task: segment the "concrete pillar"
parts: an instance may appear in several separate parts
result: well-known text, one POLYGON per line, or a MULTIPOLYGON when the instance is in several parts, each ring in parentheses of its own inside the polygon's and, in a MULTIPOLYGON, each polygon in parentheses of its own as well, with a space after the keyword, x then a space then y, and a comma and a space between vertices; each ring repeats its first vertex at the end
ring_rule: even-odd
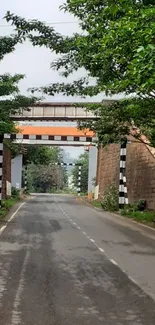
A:
POLYGON ((11 165, 11 180, 12 186, 18 189, 21 189, 22 187, 22 169, 23 159, 23 155, 21 154, 19 155, 13 159, 12 158, 11 165))
POLYGON ((95 187, 94 184, 94 179, 96 179, 97 169, 97 164, 98 148, 96 147, 90 147, 89 152, 89 166, 88 183, 88 197, 90 200, 93 196, 94 191, 95 187))

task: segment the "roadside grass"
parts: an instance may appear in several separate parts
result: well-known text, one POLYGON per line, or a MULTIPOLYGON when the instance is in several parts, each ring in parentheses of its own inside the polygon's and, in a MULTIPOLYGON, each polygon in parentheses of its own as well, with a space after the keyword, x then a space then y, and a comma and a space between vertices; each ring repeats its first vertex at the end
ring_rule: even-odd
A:
MULTIPOLYGON (((151 211, 145 210, 141 211, 137 210, 137 206, 133 206, 127 207, 126 205, 126 207, 118 212, 119 211, 115 211, 113 212, 121 214, 124 217, 137 221, 137 222, 145 224, 150 226, 154 228, 155 228, 155 211, 151 211)), ((101 209, 104 211, 109 211, 103 209, 102 202, 101 202, 97 200, 88 200, 89 203, 93 206, 101 209)))
POLYGON ((146 211, 148 210, 140 211, 136 211, 125 208, 126 209, 121 210, 121 215, 135 220, 142 223, 148 224, 154 227, 155 227, 155 211, 146 211))
POLYGON ((94 200, 95 201, 90 201, 90 202, 93 206, 97 208, 101 208, 102 210, 102 206, 100 201, 94 200))
MULTIPOLYGON (((84 192, 81 192, 80 195, 82 197, 87 197, 88 193, 84 192)), ((77 191, 76 194, 77 196, 77 191)))
POLYGON ((10 199, 2 200, 2 208, 0 210, 0 220, 3 220, 6 216, 7 214, 10 210, 19 200, 19 198, 8 198, 10 199))

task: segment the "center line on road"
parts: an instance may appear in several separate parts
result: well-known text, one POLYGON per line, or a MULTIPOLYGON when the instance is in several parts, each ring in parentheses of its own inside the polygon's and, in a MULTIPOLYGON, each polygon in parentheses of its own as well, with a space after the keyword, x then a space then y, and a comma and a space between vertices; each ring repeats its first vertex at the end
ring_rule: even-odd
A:
POLYGON ((95 240, 90 238, 90 241, 93 243, 95 243, 95 240))
POLYGON ((135 284, 137 285, 137 283, 135 279, 134 279, 130 276, 128 276, 129 280, 130 280, 135 284))
MULTIPOLYGON (((78 226, 76 222, 73 221, 63 209, 61 209, 63 213, 73 225, 77 227, 78 230, 81 230, 81 231, 86 238, 90 240, 89 241, 93 243, 101 253, 105 253, 105 250, 97 245, 94 239, 87 235, 87 234, 84 230, 83 232, 80 226, 78 226)), ((117 266, 119 267, 117 262, 113 259, 110 259, 107 257, 113 265, 117 266)), ((134 284, 138 285, 135 279, 134 279, 130 276, 128 276, 129 280, 133 282, 134 284)), ((3 232, 6 227, 7 226, 3 226, 0 230, 0 235, 3 232)), ((125 270, 121 270, 125 273, 127 272, 125 270)), ((10 218, 12 219, 14 216, 14 215, 10 218)), ((18 211, 15 213, 16 214, 18 211)))
POLYGON ((102 248, 98 247, 98 248, 100 251, 100 252, 104 253, 105 252, 102 248))
POLYGON ((116 261, 114 259, 110 259, 111 263, 115 264, 113 265, 118 265, 116 261))

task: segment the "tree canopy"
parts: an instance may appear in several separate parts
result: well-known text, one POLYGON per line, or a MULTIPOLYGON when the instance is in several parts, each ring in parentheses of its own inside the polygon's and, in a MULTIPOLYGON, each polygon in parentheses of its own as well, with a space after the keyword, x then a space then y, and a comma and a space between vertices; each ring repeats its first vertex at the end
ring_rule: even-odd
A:
POLYGON ((28 168, 29 174, 29 186, 30 190, 40 192, 46 192, 58 190, 62 189, 65 187, 67 180, 67 176, 66 171, 64 167, 53 165, 56 163, 60 163, 63 161, 62 154, 62 149, 58 147, 49 147, 41 145, 29 145, 27 148, 27 153, 25 157, 25 163, 29 164, 28 168))
MULTIPOLYGON (((34 103, 36 99, 32 97, 30 97, 22 96, 19 91, 18 83, 24 78, 24 75, 18 74, 16 74, 12 76, 9 74, 3 74, 5 75, 0 75, 0 134, 17 132, 18 131, 15 127, 15 126, 14 122, 10 119, 10 115, 12 114, 16 114, 18 112, 23 108, 27 108, 34 103)), ((5 55, 10 53, 14 51, 15 47, 15 45, 19 42, 19 38, 17 35, 10 37, 0 37, 0 62, 4 57, 5 55)))
POLYGON ((90 109, 96 110, 101 118, 100 122, 96 122, 89 124, 82 124, 81 127, 88 126, 99 134, 99 141, 103 144, 120 140, 125 134, 129 134, 133 126, 139 127, 140 131, 137 136, 142 132, 148 135, 151 141, 154 143, 155 133, 155 39, 155 11, 154 0, 117 0, 77 0, 67 0, 62 9, 74 15, 78 20, 83 33, 77 33, 70 37, 65 37, 55 32, 55 30, 41 22, 37 21, 29 22, 22 18, 8 12, 6 16, 7 21, 11 21, 16 28, 17 37, 23 42, 27 36, 34 46, 46 46, 62 56, 52 63, 52 68, 60 71, 63 76, 67 78, 70 74, 74 74, 80 68, 84 67, 87 73, 86 76, 72 82, 54 83, 41 89, 47 94, 52 95, 59 93, 70 95, 88 96, 93 96, 102 93, 109 95, 123 94, 131 97, 126 97, 124 101, 117 101, 107 107, 102 103, 99 108, 98 105, 91 105, 90 109))
POLYGON ((62 162, 62 150, 58 147, 50 147, 42 145, 28 145, 26 149, 27 149, 27 152, 25 156, 28 163, 32 163, 36 165, 48 165, 54 163, 58 163, 62 162))

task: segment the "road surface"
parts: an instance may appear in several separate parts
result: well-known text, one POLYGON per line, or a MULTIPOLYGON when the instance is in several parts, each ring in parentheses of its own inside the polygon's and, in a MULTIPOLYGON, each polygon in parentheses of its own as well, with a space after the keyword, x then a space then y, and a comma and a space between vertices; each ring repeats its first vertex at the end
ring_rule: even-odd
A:
POLYGON ((0 238, 0 324, 5 325, 117 325, 155 325, 155 231, 145 228, 125 219, 96 210, 71 196, 47 195, 38 195, 22 205, 15 215, 11 216, 11 221, 6 224, 1 223, 0 238))

